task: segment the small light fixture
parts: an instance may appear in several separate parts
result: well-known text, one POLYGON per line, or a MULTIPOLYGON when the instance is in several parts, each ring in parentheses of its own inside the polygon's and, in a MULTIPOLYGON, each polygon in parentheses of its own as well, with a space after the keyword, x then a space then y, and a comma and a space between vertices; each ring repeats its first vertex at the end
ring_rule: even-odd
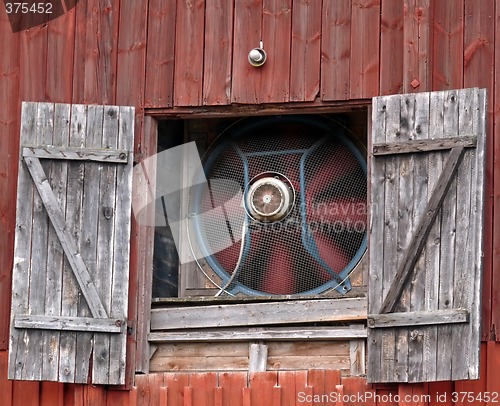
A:
POLYGON ((254 48, 249 52, 248 56, 248 60, 251 65, 255 67, 259 67, 263 65, 266 61, 267 57, 267 55, 264 49, 263 48, 263 41, 260 41, 260 47, 256 48, 254 48))

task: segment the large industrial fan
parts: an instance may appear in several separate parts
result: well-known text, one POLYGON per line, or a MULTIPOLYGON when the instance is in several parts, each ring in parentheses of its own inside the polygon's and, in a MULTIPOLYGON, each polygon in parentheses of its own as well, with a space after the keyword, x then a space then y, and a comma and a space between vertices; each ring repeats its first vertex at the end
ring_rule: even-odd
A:
POLYGON ((366 249, 367 198, 366 193, 366 164, 363 155, 355 144, 344 135, 345 127, 339 122, 325 117, 303 116, 280 116, 242 120, 220 135, 204 157, 204 169, 207 180, 206 185, 193 187, 189 194, 189 231, 192 248, 198 258, 204 257, 198 264, 206 275, 207 264, 220 278, 220 293, 254 295, 282 295, 319 294, 332 289, 345 293, 351 289, 349 275, 360 260, 366 249), (220 248, 221 235, 230 235, 230 243, 220 248))

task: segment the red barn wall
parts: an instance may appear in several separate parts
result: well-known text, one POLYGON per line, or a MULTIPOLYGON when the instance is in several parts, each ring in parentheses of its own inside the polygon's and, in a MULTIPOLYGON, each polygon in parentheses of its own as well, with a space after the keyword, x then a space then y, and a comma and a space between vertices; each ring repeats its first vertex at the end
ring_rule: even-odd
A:
MULTIPOLYGON (((15 219, 15 199, 21 100, 132 105, 136 107, 136 154, 147 154, 149 139, 144 123, 145 109, 160 108, 166 113, 240 104, 281 104, 319 106, 323 103, 365 99, 378 95, 406 92, 437 90, 477 86, 488 88, 488 139, 483 316, 483 340, 500 341, 500 283, 500 142, 496 142, 500 124, 500 30, 500 0, 495 0, 314 0, 80 0, 76 6, 56 20, 13 34, 2 2, 0 6, 0 380, 0 401, 2 405, 40 405, 51 404, 78 405, 135 404, 143 392, 118 392, 84 386, 11 382, 6 381, 6 354, 9 336, 10 291, 15 219), (262 38, 269 60, 261 69, 252 68, 247 61, 247 54, 262 38)), ((452 388, 471 387, 500 390, 491 377, 500 364, 500 345, 490 342, 483 344, 483 373, 481 381, 468 384, 456 383, 452 388)), ((130 318, 136 319, 143 289, 138 271, 145 257, 138 244, 141 230, 133 228, 130 318)), ((133 361, 135 348, 132 336, 128 351, 133 361)), ((430 390, 428 385, 415 390, 430 390)))

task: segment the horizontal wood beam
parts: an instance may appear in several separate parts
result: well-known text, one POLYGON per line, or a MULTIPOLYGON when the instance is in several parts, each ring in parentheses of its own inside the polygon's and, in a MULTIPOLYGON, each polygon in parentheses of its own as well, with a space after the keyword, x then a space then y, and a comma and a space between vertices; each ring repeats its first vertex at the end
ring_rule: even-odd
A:
POLYGON ((349 112, 354 110, 365 109, 371 105, 371 100, 361 99, 357 100, 330 102, 324 102, 319 100, 311 102, 300 102, 285 104, 273 104, 241 105, 235 104, 223 106, 203 106, 163 108, 153 108, 145 109, 145 115, 161 119, 164 118, 174 118, 189 119, 195 116, 199 118, 231 117, 252 115, 257 116, 279 114, 336 113, 349 112))
POLYGON ((253 328, 215 329, 193 330, 161 332, 150 333, 147 340, 154 343, 161 342, 189 342, 246 341, 286 341, 309 340, 340 340, 363 339, 367 337, 367 329, 360 325, 359 327, 312 327, 296 328, 286 327, 264 328, 253 328))
POLYGON ((383 328, 409 326, 435 325, 442 324, 469 323, 469 312, 463 309, 451 309, 447 310, 442 310, 398 313, 368 315, 368 328, 383 328))
POLYGON ((16 315, 14 318, 14 324, 15 328, 48 330, 69 331, 95 332, 110 333, 121 333, 124 322, 122 320, 78 317, 49 316, 33 315, 16 315))
POLYGON ((461 137, 436 139, 415 140, 402 142, 384 143, 373 143, 372 150, 373 155, 388 155, 423 152, 432 152, 442 150, 451 149, 457 147, 472 148, 477 146, 477 137, 473 136, 465 136, 461 137))
POLYGON ((424 210, 409 244, 403 256, 399 267, 381 307, 380 313, 389 313, 393 312, 397 301, 400 297, 406 283, 410 277, 422 251, 425 245, 426 241, 436 217, 465 152, 465 147, 458 147, 451 150, 438 180, 433 190, 430 198, 424 210))
POLYGON ((129 152, 125 150, 94 149, 86 148, 65 147, 43 146, 44 147, 36 146, 38 147, 23 146, 23 157, 34 157, 42 159, 73 160, 93 161, 109 163, 119 163, 126 164, 128 161, 129 152))
POLYGON ((367 298, 346 298, 344 299, 297 301, 266 303, 238 304, 184 307, 153 309, 151 313, 151 331, 160 330, 173 330, 203 328, 267 325, 302 323, 366 320, 367 314, 367 298))

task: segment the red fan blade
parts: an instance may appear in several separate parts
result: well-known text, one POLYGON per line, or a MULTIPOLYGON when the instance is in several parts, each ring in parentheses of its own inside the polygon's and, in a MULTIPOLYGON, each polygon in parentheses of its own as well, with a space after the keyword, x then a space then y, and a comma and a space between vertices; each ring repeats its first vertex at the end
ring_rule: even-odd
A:
MULTIPOLYGON (((329 239, 320 232, 313 234, 321 259, 336 273, 339 273, 347 266, 350 261, 347 255, 343 251, 337 244, 329 239)), ((322 272, 326 273, 328 280, 332 279, 332 276, 325 270, 322 272)))
POLYGON ((315 204, 308 204, 307 210, 307 218, 309 222, 318 222, 317 226, 342 228, 342 230, 355 230, 361 232, 366 229, 367 215, 367 207, 365 199, 357 198, 341 198, 330 201, 315 204))
POLYGON ((340 146, 335 151, 321 166, 314 174, 311 174, 312 178, 307 184, 307 193, 313 197, 330 185, 333 180, 343 178, 359 168, 359 164, 348 149, 346 146, 340 146))
POLYGON ((270 249, 272 250, 269 260, 268 266, 263 279, 261 289, 266 293, 283 295, 295 293, 295 283, 293 261, 293 253, 283 243, 279 243, 270 249))

